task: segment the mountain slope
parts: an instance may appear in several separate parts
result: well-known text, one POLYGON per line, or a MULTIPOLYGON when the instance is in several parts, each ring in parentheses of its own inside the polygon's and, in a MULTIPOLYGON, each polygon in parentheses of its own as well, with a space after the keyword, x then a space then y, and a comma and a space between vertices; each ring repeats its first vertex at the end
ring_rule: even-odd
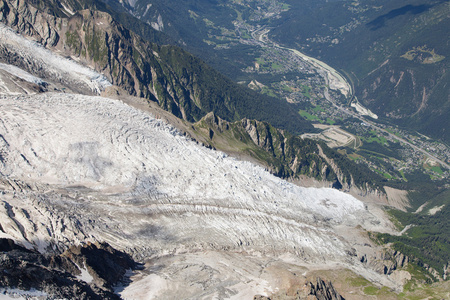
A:
POLYGON ((332 189, 301 188, 272 176, 258 166, 228 158, 223 154, 202 147, 179 134, 175 129, 161 121, 117 101, 104 98, 48 93, 43 95, 1 97, 2 121, 2 162, 0 171, 3 179, 1 199, 6 210, 2 214, 3 234, 25 245, 37 247, 43 251, 58 248, 64 249, 67 241, 106 241, 118 250, 125 250, 141 258, 162 256, 168 252, 194 253, 199 250, 275 253, 291 253, 310 262, 340 262, 353 265, 367 276, 375 278, 379 276, 361 266, 349 243, 339 230, 340 226, 351 228, 357 224, 373 229, 384 226, 375 224, 382 221, 363 208, 364 204, 348 195, 332 189))
MULTIPOLYGON (((242 2, 212 1, 166 1, 154 0, 120 1, 108 0, 109 4, 122 5, 138 18, 170 36, 182 46, 204 59, 220 71, 238 81, 250 81, 254 79, 245 71, 253 68, 254 63, 264 61, 264 52, 256 40, 248 41, 246 35, 255 34, 254 39, 265 30, 269 30, 270 40, 300 51, 319 59, 341 71, 351 81, 357 97, 362 104, 380 117, 381 121, 417 131, 448 143, 450 139, 448 131, 449 99, 448 75, 450 46, 446 38, 450 20, 449 16, 450 2, 445 0, 423 1, 419 0, 385 1, 374 2, 369 0, 351 1, 246 1, 242 2)), ((271 69, 273 77, 261 75, 266 84, 279 80, 276 76, 278 65, 283 63, 279 59, 264 67, 271 69)))
MULTIPOLYGON (((2 82, 5 87, 0 103, 1 115, 0 162, 1 238, 8 238, 25 247, 44 253, 60 254, 71 246, 90 242, 107 242, 117 249, 128 253, 141 262, 151 259, 161 266, 156 272, 152 263, 121 292, 125 296, 135 298, 137 294, 134 288, 156 278, 160 281, 159 290, 151 290, 165 297, 181 291, 163 287, 177 284, 192 297, 215 294, 225 286, 229 295, 264 294, 278 280, 277 273, 268 268, 269 278, 260 276, 261 265, 283 268, 287 263, 296 269, 307 268, 309 263, 340 263, 373 280, 381 281, 394 288, 397 284, 359 263, 359 252, 351 247, 361 248, 343 232, 359 224, 369 229, 383 229, 387 221, 367 211, 364 204, 351 196, 332 189, 301 188, 273 176, 258 166, 230 158, 223 154, 200 146, 168 124, 117 100, 66 93, 18 93, 2 82), (228 268, 237 264, 233 269, 244 270, 250 265, 255 271, 242 276, 228 268), (195 286, 205 278, 210 282, 207 288, 195 286), (171 263, 166 261, 169 252, 171 263), (171 274, 169 279, 162 274, 171 274)), ((3 67, 3 74, 10 73, 11 84, 35 84, 49 89, 42 79, 10 67, 3 67)), ((38 61, 42 74, 54 74, 53 80, 59 83, 60 67, 66 65, 68 59, 47 57, 38 61)), ((13 43, 15 35, 11 30, 3 28, 2 36, 11 51, 14 43, 18 53, 25 54, 26 42, 13 43)), ((94 85, 98 77, 91 70, 90 77, 72 75, 71 86, 94 85)), ((20 288, 35 287, 51 293, 56 286, 35 280, 21 285, 20 288)), ((60 274, 57 266, 53 265, 50 273, 59 278, 69 278, 69 283, 84 289, 86 285, 69 275, 60 274)), ((53 55, 35 44, 31 44, 34 50, 26 53, 53 55)), ((69 271, 93 274, 86 264, 69 271)), ((6 256, 11 264, 15 263, 14 254, 8 250, 6 256)), ((38 269, 49 267, 44 259, 38 269)), ((24 265, 23 273, 29 272, 24 265)))
POLYGON ((42 254, 35 250, 30 250, 15 244, 13 240, 0 238, 0 249, 2 253, 0 269, 1 270, 0 281, 3 299, 29 298, 38 299, 56 298, 69 299, 79 298, 86 299, 121 299, 118 295, 113 292, 112 287, 120 281, 127 270, 136 268, 134 261, 127 255, 113 249, 107 244, 92 243, 82 246, 73 246, 60 255, 54 255, 42 254))
MULTIPOLYGON (((0 238, 8 238, 34 251, 44 268, 49 268, 36 251, 57 256, 73 245, 107 241, 117 249, 126 252, 145 265, 144 270, 136 271, 122 287, 115 287, 115 292, 126 298, 184 298, 217 297, 252 298, 256 294, 268 296, 281 290, 301 292, 303 286, 321 281, 307 278, 318 269, 350 268, 353 274, 395 289, 400 288, 404 263, 399 254, 391 255, 371 242, 364 230, 391 231, 389 222, 377 208, 336 190, 302 188, 272 176, 262 168, 247 162, 240 162, 221 153, 202 147, 159 118, 161 110, 136 109, 117 100, 72 93, 96 94, 106 88, 106 93, 116 93, 101 75, 42 48, 38 44, 28 42, 2 26, 1 44, 6 58, 32 72, 26 72, 5 64, 0 65, 0 134, 0 238), (54 90, 58 92, 35 93, 54 90)), ((200 131, 207 122, 216 133, 208 132, 211 142, 220 137, 220 125, 233 127, 257 147, 285 163, 288 168, 295 166, 296 149, 290 147, 288 134, 263 122, 244 120, 240 124, 223 122, 210 114, 191 128, 200 131)), ((66 276, 70 285, 85 287, 93 274, 90 267, 77 258, 78 248, 71 255, 79 266, 66 276)), ((330 157, 325 150, 324 155, 308 153, 319 160, 301 166, 312 171, 319 169, 326 175, 327 164, 319 158, 330 157)), ((326 288, 321 284, 307 292, 314 293, 326 288)), ((109 20, 100 13, 95 21, 109 20)), ((13 257, 15 253, 2 253, 3 258, 13 257)), ((141 99, 138 106, 148 108, 141 99)), ((356 293, 366 296, 362 288, 356 293)), ((85 18, 85 12, 76 18, 85 18)), ((24 274, 30 270, 26 264, 24 274)))
MULTIPOLYGON (((380 180, 373 182, 369 172, 368 176, 353 175, 355 169, 360 169, 360 166, 352 167, 352 171, 346 170, 352 163, 343 161, 333 167, 317 154, 313 154, 308 152, 319 152, 315 142, 295 138, 288 133, 282 133, 267 123, 257 128, 261 129, 268 128, 275 134, 279 136, 280 145, 258 145, 258 141, 253 145, 257 148, 263 148, 250 153, 265 165, 267 160, 269 166, 273 168, 275 173, 283 177, 295 177, 302 175, 313 177, 319 180, 327 180, 335 183, 335 187, 343 187, 348 189, 354 186, 363 190, 368 191, 375 189, 382 191, 383 187, 380 180), (287 153, 283 153, 285 145, 287 153), (283 135, 288 135, 288 140, 283 141, 287 138, 283 135), (337 178, 334 174, 340 174, 337 178), (266 153, 260 154, 261 150, 266 153)), ((33 72, 39 70, 37 75, 45 79, 47 84, 51 82, 60 90, 87 93, 97 93, 109 85, 101 75, 95 80, 99 82, 95 87, 83 86, 89 83, 73 84, 71 78, 80 72, 74 72, 80 68, 76 66, 69 66, 72 72, 68 73, 61 69, 59 65, 68 64, 74 65, 71 61, 62 62, 49 56, 42 48, 33 48, 33 43, 25 41, 21 42, 19 37, 5 29, 3 33, 2 47, 5 52, 4 56, 7 61, 15 63, 33 72), (54 61, 50 72, 46 72, 46 68, 41 65, 45 59, 50 62, 54 61), (32 57, 35 53, 40 53, 40 62, 32 57), (19 51, 15 46, 18 43, 23 43, 19 51), (11 40, 17 41, 12 44, 11 40)), ((207 87, 202 79, 206 76, 202 68, 194 62, 183 65, 183 52, 171 51, 177 48, 153 45, 152 47, 159 51, 158 57, 152 57, 151 63, 162 65, 168 70, 169 78, 164 77, 167 72, 162 72, 160 78, 166 86, 172 87, 170 81, 182 91, 183 87, 178 85, 176 79, 172 80, 174 76, 171 69, 184 70, 182 75, 187 76, 182 83, 187 86, 193 81, 198 83, 194 83, 196 93, 198 93, 200 99, 207 101, 199 104, 207 108, 202 111, 214 110, 224 112, 206 100, 213 98, 215 94, 220 94, 223 90, 228 96, 233 94, 233 85, 226 86, 218 77, 214 82, 216 89, 211 90, 211 86, 207 87), (171 56, 170 64, 164 64, 159 60, 160 56, 171 56), (198 79, 186 71, 189 65, 191 70, 196 70, 193 74, 199 74, 198 79)), ((96 62, 97 68, 102 68, 104 62, 108 61, 105 73, 110 72, 108 65, 120 66, 114 67, 113 73, 120 69, 120 74, 112 82, 123 86, 127 84, 132 91, 134 88, 128 85, 139 81, 133 80, 125 67, 121 67, 127 60, 127 56, 119 51, 114 57, 120 56, 120 59, 112 60, 98 52, 110 51, 109 48, 103 48, 98 46, 90 48, 98 51, 92 55, 103 59, 96 62)), ((103 13, 99 13, 88 24, 95 22, 99 24, 111 21, 103 13)), ((61 29, 60 34, 65 32, 66 40, 71 42, 70 45, 74 45, 75 37, 78 33, 61 29)), ((66 28, 81 28, 77 20, 84 17, 80 15, 74 21, 66 24, 66 28)), ((171 108, 164 105, 170 105, 170 101, 165 101, 163 97, 159 104, 164 104, 163 108, 171 108)), ((181 112, 183 117, 188 118, 189 107, 181 112)), ((154 85, 150 88, 160 91, 165 92, 159 85, 154 85)), ((177 115, 180 111, 176 108, 169 109, 177 115)), ((226 112, 231 119, 239 118, 232 116, 230 111, 226 112)), ((86 73, 93 73, 88 76, 99 76, 86 69, 86 73)), ((140 83, 138 89, 143 90, 150 87, 143 87, 140 83)), ((87 11, 83 11, 89 18, 92 14, 87 11)), ((246 138, 247 143, 253 144, 253 140, 246 138)), ((199 111, 196 105, 191 111, 199 111)), ((322 145, 323 149, 328 153, 327 147, 322 145)), ((76 51, 83 52, 82 47, 76 51)), ((152 69, 154 75, 157 69, 152 69)), ((52 90, 48 86, 46 90, 52 90)), ((283 121, 289 121, 288 117, 283 121)), ((64 39, 58 38, 59 42, 64 39)), ((158 52, 151 50, 154 54, 158 52)), ((268 135, 262 132, 259 134, 268 135)), ((365 173, 363 170, 358 173, 365 173)), ((144 60, 139 60, 146 64, 144 60)), ((239 106, 239 111, 243 110, 239 106)), ((334 152, 333 156, 338 155, 334 152)), ((151 98, 154 95, 150 93, 151 98)))
POLYGON ((269 167, 274 174, 283 178, 297 179, 304 176, 310 177, 320 181, 330 182, 330 186, 348 191, 360 189, 365 192, 382 192, 385 180, 361 165, 351 162, 336 151, 328 147, 323 143, 299 137, 278 129, 265 122, 245 119, 234 123, 227 122, 211 113, 193 126, 194 130, 186 130, 197 139, 210 146, 239 156, 246 155, 269 167))
MULTIPOLYGON (((19 1, 17 7, 11 2, 2 0, 2 19, 6 24, 19 29, 28 28, 22 32, 65 54, 70 55, 91 65, 98 71, 104 73, 113 84, 117 84, 132 94, 158 102, 160 106, 176 115, 189 121, 198 120, 212 110, 226 120, 238 120, 244 117, 271 122, 275 126, 284 128, 296 133, 312 129, 311 125, 290 109, 287 104, 274 98, 263 96, 251 90, 239 86, 223 76, 193 56, 174 46, 160 46, 147 42, 115 21, 108 13, 90 10, 81 10, 68 17, 57 17, 42 13, 29 4, 19 1)), ((4 59, 8 60, 8 56, 4 54, 4 59)))
POLYGON ((307 8, 292 1, 285 1, 292 6, 283 19, 277 21, 271 33, 272 37, 284 44, 292 46, 321 59, 334 66, 343 70, 353 83, 358 99, 385 121, 415 130, 448 143, 450 139, 448 117, 450 112, 449 79, 448 75, 450 48, 448 38, 450 1, 428 1, 404 0, 395 2, 389 1, 357 1, 351 2, 335 1, 318 5, 307 5, 307 8))

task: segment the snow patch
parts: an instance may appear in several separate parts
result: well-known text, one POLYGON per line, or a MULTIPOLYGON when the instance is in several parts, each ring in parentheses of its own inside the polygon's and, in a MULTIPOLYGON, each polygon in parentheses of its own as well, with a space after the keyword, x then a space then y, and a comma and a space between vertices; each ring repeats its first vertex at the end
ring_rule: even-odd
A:
POLYGON ((164 29, 164 25, 163 20, 161 15, 159 13, 157 20, 157 22, 151 22, 151 26, 156 30, 159 31, 163 31, 164 29))
POLYGON ((0 288, 0 300, 8 300, 12 299, 16 300, 20 299, 21 300, 38 298, 43 297, 48 297, 47 293, 33 289, 33 288, 27 291, 18 289, 2 288, 0 288))
POLYGON ((151 2, 150 4, 147 4, 146 9, 143 15, 141 16, 145 16, 148 12, 149 10, 152 6, 151 2))
POLYGON ((65 5, 64 6, 64 2, 62 1, 58 2, 61 4, 66 11, 67 12, 71 15, 72 15, 76 14, 69 8, 65 5))
POLYGON ((430 215, 434 215, 438 212, 442 210, 445 206, 445 204, 443 205, 431 208, 428 213, 430 215))
POLYGON ((77 279, 81 281, 83 281, 89 284, 90 283, 94 280, 94 279, 87 269, 84 263, 83 262, 83 267, 79 267, 81 266, 77 265, 78 268, 81 272, 81 274, 76 276, 77 279))
POLYGON ((15 66, 7 64, 1 63, 0 64, 0 69, 5 71, 13 75, 31 83, 34 83, 40 85, 45 84, 45 81, 15 66))
POLYGON ((134 8, 137 2, 137 0, 126 0, 126 1, 130 6, 134 8))

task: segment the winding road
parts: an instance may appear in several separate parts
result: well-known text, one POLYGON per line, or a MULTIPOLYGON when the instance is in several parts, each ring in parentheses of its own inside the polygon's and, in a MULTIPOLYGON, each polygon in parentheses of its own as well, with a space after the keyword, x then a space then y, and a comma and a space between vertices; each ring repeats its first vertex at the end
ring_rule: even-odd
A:
MULTIPOLYGON (((271 30, 264 26, 251 33, 252 37, 257 41, 261 43, 266 47, 272 47, 291 51, 315 68, 320 68, 328 75, 326 79, 330 86, 333 81, 335 85, 332 89, 339 90, 349 98, 353 98, 354 94, 353 88, 345 78, 345 77, 332 67, 321 61, 304 54, 295 49, 288 48, 281 46, 274 42, 269 40, 268 34, 271 30)), ((361 115, 337 104, 328 93, 326 89, 324 93, 326 99, 335 107, 344 113, 358 119, 376 129, 387 134, 392 138, 411 147, 416 151, 420 152, 429 158, 439 163, 445 168, 450 169, 450 165, 423 149, 415 145, 403 138, 397 136, 378 126, 373 122, 365 118, 361 115)))

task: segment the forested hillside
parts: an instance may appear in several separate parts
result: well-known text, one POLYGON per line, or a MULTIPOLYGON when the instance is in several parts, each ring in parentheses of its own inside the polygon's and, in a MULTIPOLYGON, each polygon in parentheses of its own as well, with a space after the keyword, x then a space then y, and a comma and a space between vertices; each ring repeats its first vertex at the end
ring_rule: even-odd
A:
POLYGON ((247 156, 268 167, 276 176, 287 179, 299 179, 303 176, 314 178, 319 181, 328 182, 331 187, 348 191, 355 188, 365 191, 375 191, 384 192, 384 187, 387 183, 386 179, 371 171, 364 165, 350 161, 347 157, 328 147, 325 143, 299 137, 288 132, 278 129, 266 122, 245 119, 235 122, 226 122, 213 114, 209 114, 191 127, 195 130, 188 130, 196 139, 209 146, 230 153, 235 153, 239 156, 247 156))
MULTIPOLYGON (((138 35, 119 22, 108 12, 96 10, 98 2, 69 2, 65 5, 72 5, 72 14, 58 2, 52 4, 46 10, 49 14, 38 14, 47 23, 46 28, 36 23, 37 19, 32 17, 36 9, 26 2, 13 3, 6 0, 2 0, 1 13, 6 24, 17 28, 22 27, 29 27, 29 35, 45 44, 91 64, 110 79, 112 83, 121 86, 131 94, 158 102, 160 106, 177 116, 189 121, 199 120, 209 112, 213 111, 226 120, 235 121, 245 117, 269 122, 275 126, 299 133, 311 130, 312 126, 294 111, 284 102, 240 86, 207 65, 201 60, 175 46, 154 44, 144 39, 150 35, 149 39, 165 41, 159 33, 147 34, 156 30, 144 26, 142 30, 137 30, 142 36, 138 35), (76 10, 88 7, 89 9, 76 10)), ((104 4, 100 3, 97 7, 107 10, 104 4)), ((37 7, 45 4, 36 2, 37 7)), ((126 22, 131 28, 131 21, 126 22)), ((130 17, 121 17, 128 20, 130 17)))
MULTIPOLYGON (((349 78, 359 101, 378 115, 382 121, 419 131, 426 135, 449 142, 448 122, 449 102, 448 70, 449 44, 447 30, 450 25, 449 21, 450 1, 436 0, 424 2, 420 0, 384 1, 373 2, 368 0, 350 1, 257 1, 229 2, 221 0, 213 1, 182 1, 138 0, 124 6, 142 20, 170 36, 176 43, 205 60, 223 73, 237 81, 248 80, 248 75, 243 71, 262 55, 261 51, 251 43, 241 43, 243 36, 240 20, 244 20, 247 25, 256 27, 266 26, 270 29, 269 37, 284 45, 297 49, 319 59, 340 70, 349 78)), ((109 0, 106 2, 120 6, 117 1, 109 0)))
POLYGON ((449 67, 450 46, 448 38, 450 1, 425 1, 414 0, 392 1, 362 1, 335 1, 321 5, 305 2, 285 1, 291 5, 291 9, 285 13, 285 18, 279 20, 272 32, 272 37, 281 42, 317 57, 342 70, 352 81, 359 101, 379 115, 384 122, 389 122, 413 129, 446 142, 450 142, 449 121, 450 106, 449 85, 450 79, 447 71, 449 67))
MULTIPOLYGON (((161 293, 167 298, 189 298, 214 297, 223 298, 249 296, 275 289, 282 299, 290 293, 294 297, 318 295, 318 290, 334 290, 318 279, 319 288, 309 289, 305 276, 325 275, 346 292, 345 297, 392 299, 418 299, 433 281, 444 291, 432 294, 426 290, 427 297, 444 298, 449 285, 450 235, 449 149, 442 141, 449 142, 449 55, 450 1, 294 0, 164 0, 0 0, 0 87, 1 105, 0 160, 1 232, 7 239, 0 240, 5 268, 4 286, 26 289, 54 286, 34 276, 37 285, 19 285, 12 274, 20 263, 17 241, 49 256, 76 243, 104 240, 138 258, 145 270, 124 280, 124 287, 134 284, 131 295, 138 291, 161 293), (351 105, 358 101, 366 107, 351 105)), ((80 257, 62 278, 77 292, 99 284, 86 277, 92 268, 80 257)), ((17 272, 24 275, 35 267, 27 263, 34 257, 41 261, 42 275, 60 272, 35 251, 17 272)), ((131 266, 126 264, 116 272, 121 277, 131 266)), ((112 294, 116 279, 104 290, 112 294)))
POLYGON ((432 192, 424 193, 418 193, 422 195, 412 195, 413 198, 419 196, 428 196, 429 200, 424 207, 413 214, 405 212, 394 210, 390 212, 395 219, 399 221, 400 228, 410 227, 404 235, 399 236, 387 234, 376 234, 377 238, 384 243, 392 243, 392 247, 396 250, 410 257, 413 263, 423 272, 430 276, 429 281, 435 280, 436 275, 443 277, 447 277, 448 268, 448 264, 450 260, 450 235, 448 230, 450 227, 450 207, 447 202, 450 197, 450 191, 440 188, 432 192))

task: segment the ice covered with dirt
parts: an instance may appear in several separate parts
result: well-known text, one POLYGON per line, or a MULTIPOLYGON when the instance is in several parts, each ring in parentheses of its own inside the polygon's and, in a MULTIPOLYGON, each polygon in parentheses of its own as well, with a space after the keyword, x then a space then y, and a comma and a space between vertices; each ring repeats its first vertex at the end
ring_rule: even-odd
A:
MULTIPOLYGON (((277 178, 255 165, 227 157, 222 153, 207 149, 184 137, 177 130, 165 123, 118 101, 99 97, 49 93, 33 96, 1 96, 0 139, 1 163, 0 172, 8 178, 60 187, 68 194, 74 193, 82 197, 79 211, 95 220, 100 220, 109 225, 103 238, 116 245, 128 246, 145 245, 150 239, 163 250, 169 245, 211 245, 215 247, 243 247, 269 250, 284 249, 304 252, 318 257, 345 256, 346 244, 330 230, 330 225, 343 223, 351 225, 362 223, 369 214, 364 208, 363 203, 349 195, 333 189, 302 188, 277 178)), ((76 198, 68 196, 54 200, 53 206, 65 210, 64 201, 78 203, 76 198)), ((52 197, 49 193, 46 202, 50 203, 52 197)))
POLYGON ((7 64, 1 63, 0 64, 0 70, 3 70, 13 75, 31 83, 40 84, 44 84, 46 83, 42 79, 35 76, 15 66, 7 64))

